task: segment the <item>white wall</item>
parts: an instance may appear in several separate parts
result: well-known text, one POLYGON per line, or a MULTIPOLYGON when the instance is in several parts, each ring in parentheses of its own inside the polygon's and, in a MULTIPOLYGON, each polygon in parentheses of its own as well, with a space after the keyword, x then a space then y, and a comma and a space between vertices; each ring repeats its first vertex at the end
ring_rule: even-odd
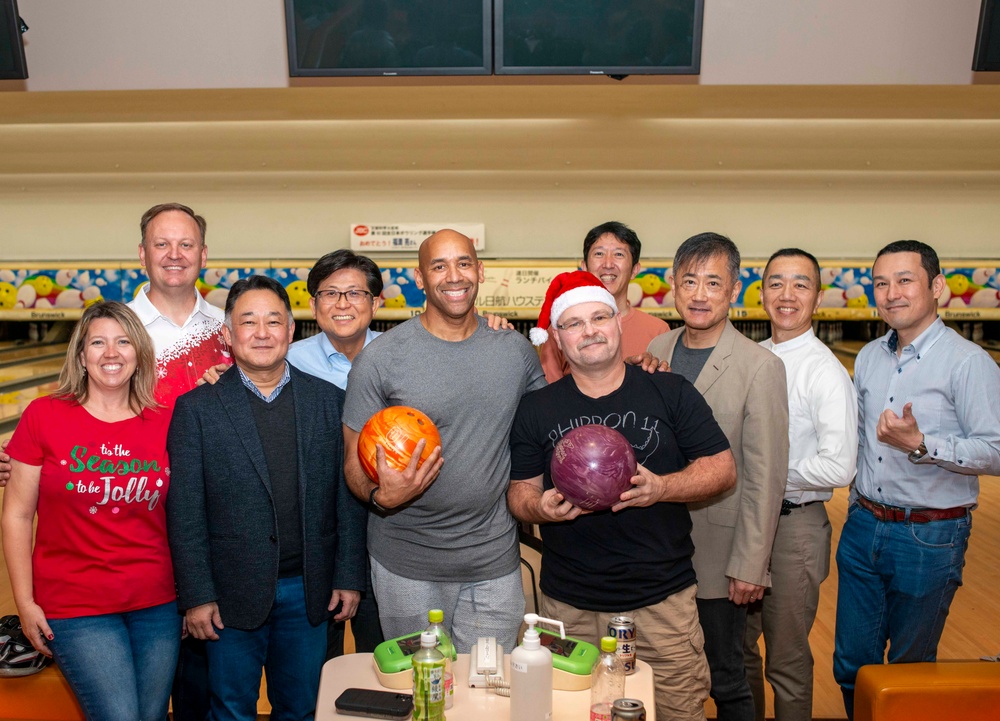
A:
MULTIPOLYGON (((274 0, 19 0, 20 12, 31 29, 25 36, 30 90, 70 90, 255 87, 282 87, 288 84, 283 2, 274 0)), ((966 84, 972 81, 971 67, 980 0, 706 0, 701 84, 966 84)), ((489 79, 469 80, 473 83, 496 82, 489 79)), ((589 82, 608 82, 601 77, 589 82)))
POLYGON ((612 191, 582 187, 510 189, 506 192, 452 188, 447 190, 396 189, 378 194, 368 190, 305 188, 242 190, 213 188, 204 183, 128 190, 0 194, 0 244, 4 261, 115 260, 136 258, 139 217, 151 204, 175 200, 189 204, 209 220, 208 243, 212 259, 311 259, 348 243, 348 223, 377 220, 485 222, 487 231, 486 257, 522 258, 547 257, 578 258, 586 230, 606 220, 622 220, 639 232, 647 258, 669 258, 683 239, 708 229, 730 235, 748 258, 765 258, 778 247, 799 246, 823 258, 870 259, 886 242, 913 237, 932 244, 943 258, 996 258, 1000 213, 995 182, 974 188, 958 182, 931 186, 797 187, 627 187, 612 191))

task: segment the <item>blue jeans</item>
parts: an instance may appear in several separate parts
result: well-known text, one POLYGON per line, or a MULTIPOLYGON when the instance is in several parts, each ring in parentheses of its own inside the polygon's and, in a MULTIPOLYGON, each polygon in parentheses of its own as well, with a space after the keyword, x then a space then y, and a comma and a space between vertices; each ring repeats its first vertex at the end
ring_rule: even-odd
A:
POLYGON ((218 630, 219 640, 207 642, 209 673, 211 716, 212 721, 256 721, 262 668, 266 673, 268 698, 272 706, 271 721, 308 721, 314 716, 321 672, 326 650, 326 622, 313 627, 307 619, 303 577, 279 578, 271 612, 263 625, 255 630, 246 631, 228 627, 218 630))
POLYGON ((755 709, 752 693, 746 674, 743 645, 748 607, 735 605, 727 598, 712 599, 697 599, 698 612, 705 639, 704 648, 711 674, 711 688, 710 695, 716 705, 718 721, 755 721, 755 709))
POLYGON ((971 512, 957 519, 918 523, 880 521, 856 503, 849 508, 837 551, 838 591, 833 674, 843 693, 848 718, 853 718, 855 677, 861 665, 884 663, 887 641, 889 645, 888 663, 935 662, 937 648, 954 594, 962 582, 962 570, 971 528, 971 512))
POLYGON ((171 685, 177 660, 181 631, 181 621, 175 602, 164 604, 126 613, 48 620, 54 637, 49 643, 55 659, 89 721, 162 721, 166 719, 171 685))

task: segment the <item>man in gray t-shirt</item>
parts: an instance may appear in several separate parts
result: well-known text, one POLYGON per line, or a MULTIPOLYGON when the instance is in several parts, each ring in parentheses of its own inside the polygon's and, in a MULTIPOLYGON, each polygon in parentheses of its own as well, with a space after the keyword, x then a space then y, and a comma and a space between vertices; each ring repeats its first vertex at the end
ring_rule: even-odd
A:
POLYGON ((484 270, 468 237, 445 229, 429 237, 421 246, 416 281, 428 297, 424 313, 375 339, 358 355, 351 369, 343 418, 346 450, 345 473, 352 492, 369 503, 368 549, 371 557, 373 581, 385 638, 393 638, 425 628, 428 608, 442 608, 458 652, 467 652, 479 636, 494 636, 506 648, 513 648, 523 612, 516 525, 505 504, 510 467, 508 436, 521 396, 546 384, 536 352, 523 335, 490 329, 473 307, 484 270), (375 412, 391 405, 411 405, 431 417, 441 433, 442 445, 418 469, 414 460, 405 471, 395 471, 379 460, 377 485, 362 471, 357 455, 358 433, 375 412))

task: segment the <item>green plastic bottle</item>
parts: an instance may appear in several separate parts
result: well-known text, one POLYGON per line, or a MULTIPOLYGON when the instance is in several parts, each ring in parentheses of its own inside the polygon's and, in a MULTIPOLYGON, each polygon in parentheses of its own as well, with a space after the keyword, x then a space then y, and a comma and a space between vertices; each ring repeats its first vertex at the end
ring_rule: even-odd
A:
POLYGON ((445 721, 445 693, 444 689, 445 657, 437 648, 437 636, 433 633, 425 631, 421 634, 421 649, 412 657, 413 683, 413 721, 445 721))
POLYGON ((448 633, 443 624, 444 615, 442 609, 433 609, 428 612, 429 625, 425 631, 434 633, 437 639, 437 647, 445 659, 445 674, 444 678, 445 700, 445 710, 452 708, 454 697, 454 680, 452 668, 452 661, 457 659, 456 651, 448 633))

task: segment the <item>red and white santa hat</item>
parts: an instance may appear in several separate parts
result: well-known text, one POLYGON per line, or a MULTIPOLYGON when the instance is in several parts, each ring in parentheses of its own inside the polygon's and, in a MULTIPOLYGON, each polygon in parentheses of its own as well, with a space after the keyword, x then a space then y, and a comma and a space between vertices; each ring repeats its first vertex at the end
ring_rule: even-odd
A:
POLYGON ((566 310, 575 305, 588 302, 600 302, 606 304, 613 310, 617 308, 615 299, 596 276, 586 271, 579 270, 571 272, 565 272, 558 275, 551 282, 540 310, 537 326, 529 331, 530 340, 538 347, 548 340, 548 328, 558 323, 559 318, 566 310))

